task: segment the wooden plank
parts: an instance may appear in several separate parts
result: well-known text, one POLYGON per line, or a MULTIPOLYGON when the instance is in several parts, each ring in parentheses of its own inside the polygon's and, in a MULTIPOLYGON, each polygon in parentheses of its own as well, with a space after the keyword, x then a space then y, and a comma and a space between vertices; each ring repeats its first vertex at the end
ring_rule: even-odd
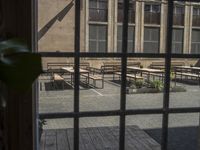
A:
POLYGON ((96 149, 92 141, 91 137, 90 137, 86 128, 81 128, 80 131, 80 150, 95 150, 96 149))
POLYGON ((66 130, 67 134, 67 138, 69 143, 70 150, 73 150, 74 149, 73 140, 73 129, 71 128, 66 130))
POLYGON ((45 136, 46 132, 44 130, 41 136, 40 145, 40 150, 45 150, 45 144, 46 140, 45 136))
POLYGON ((147 138, 151 138, 144 132, 142 132, 142 130, 138 128, 138 129, 135 130, 135 128, 127 127, 126 129, 128 133, 129 136, 127 137, 131 138, 131 141, 135 146, 138 150, 153 150, 144 140, 144 138, 149 137, 147 138), (136 133, 134 132, 141 133, 136 136, 132 133, 136 133), (146 135, 141 135, 144 134, 146 135))
POLYGON ((45 137, 46 141, 45 146, 45 150, 57 150, 56 145, 57 145, 56 136, 56 130, 48 130, 48 133, 47 131, 45 137))
MULTIPOLYGON (((80 141, 79 146, 80 144, 80 150, 115 150, 119 148, 119 127, 95 127, 91 128, 81 128, 80 131, 80 141)), ((125 134, 126 150, 160 150, 160 145, 145 132, 142 130, 137 126, 127 126, 126 129, 125 134)), ((42 150, 73 150, 73 129, 65 129, 63 130, 50 130, 46 131, 46 138, 45 149, 39 149, 42 150)))
POLYGON ((104 148, 104 144, 103 146, 104 142, 102 136, 100 135, 98 129, 96 128, 87 128, 88 133, 90 136, 92 140, 92 142, 97 150, 103 150, 104 148))
POLYGON ((57 150, 70 150, 69 142, 67 136, 67 131, 65 130, 57 130, 57 134, 56 139, 57 137, 57 150))
POLYGON ((111 133, 112 132, 108 129, 111 127, 100 127, 98 128, 99 132, 99 135, 100 133, 103 138, 105 145, 105 149, 114 150, 119 149, 119 139, 118 137, 114 137, 111 133))

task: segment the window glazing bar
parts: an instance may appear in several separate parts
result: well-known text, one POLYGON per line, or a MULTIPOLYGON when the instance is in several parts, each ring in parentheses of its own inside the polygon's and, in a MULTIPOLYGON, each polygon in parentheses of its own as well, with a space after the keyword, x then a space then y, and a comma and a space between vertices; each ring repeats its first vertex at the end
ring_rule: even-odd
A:
POLYGON ((168 113, 169 106, 170 82, 170 76, 171 60, 171 56, 172 42, 172 38, 173 20, 173 11, 174 5, 173 0, 168 0, 168 8, 167 25, 167 34, 166 49, 165 66, 165 80, 164 84, 163 105, 163 111, 164 109, 162 124, 162 134, 161 149, 163 150, 167 150, 168 148, 168 129, 169 111, 168 113))
MULTIPOLYGON (((74 40, 75 54, 74 65, 75 70, 74 85, 74 111, 75 113, 79 113, 79 84, 80 78, 79 74, 80 56, 80 0, 75 0, 75 35, 74 40)), ((75 116, 74 119, 74 150, 79 150, 79 116, 75 116)))
MULTIPOLYGON (((80 118, 81 117, 95 117, 112 116, 119 116, 121 112, 120 110, 113 110, 109 111, 110 110, 106 111, 86 111, 77 113, 71 112, 67 112, 49 113, 40 113, 39 115, 41 119, 48 119, 65 118, 74 118, 75 116, 80 118)), ((153 109, 129 109, 125 111, 125 115, 134 115, 157 114, 163 114, 166 112, 161 108, 153 109)), ((168 113, 172 114, 179 113, 179 114, 184 113, 199 113, 200 111, 200 107, 196 107, 192 108, 189 107, 185 108, 169 108, 168 113)))
MULTIPOLYGON (((123 53, 88 53, 82 52, 78 55, 81 57, 89 57, 98 58, 115 57, 121 57, 125 55, 126 57, 133 58, 141 57, 148 58, 148 57, 155 58, 165 58, 166 56, 166 54, 164 53, 133 53, 121 54, 123 53)), ((73 52, 43 52, 38 53, 41 54, 42 57, 75 57, 75 53, 73 52)), ((200 58, 200 54, 171 54, 171 58, 200 58)))
POLYGON ((119 145, 119 150, 124 150, 125 148, 125 128, 126 120, 125 122, 126 117, 125 113, 126 109, 126 81, 127 63, 127 56, 128 40, 128 27, 129 9, 129 0, 124 0, 123 3, 123 12, 124 16, 123 19, 123 23, 122 28, 123 26, 122 39, 122 48, 121 65, 122 76, 121 79, 121 89, 120 106, 120 112, 121 110, 120 117, 120 134, 119 140, 120 138, 119 145))

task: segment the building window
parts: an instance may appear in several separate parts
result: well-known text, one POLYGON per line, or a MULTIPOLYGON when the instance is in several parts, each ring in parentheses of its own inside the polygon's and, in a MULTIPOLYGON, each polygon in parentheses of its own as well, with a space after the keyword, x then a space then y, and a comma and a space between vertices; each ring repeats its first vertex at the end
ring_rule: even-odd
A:
POLYGON ((194 30, 193 28, 192 32, 192 36, 191 49, 191 53, 194 54, 200 54, 200 30, 194 30))
POLYGON ((192 22, 193 26, 200 26, 200 7, 194 7, 193 10, 193 21, 192 22))
MULTIPOLYGON (((130 0, 129 9, 129 23, 135 23, 135 1, 131 0, 130 0)), ((118 0, 118 18, 117 16, 118 22, 121 22, 122 24, 123 20, 123 0, 118 0)))
POLYGON ((89 25, 89 52, 107 52, 107 26, 105 25, 89 25))
POLYGON ((106 0, 89 0, 89 52, 94 52, 98 53, 99 52, 107 52, 107 32, 108 22, 107 24, 108 18, 108 1, 106 0))
POLYGON ((94 21, 107 22, 108 16, 108 4, 107 0, 89 0, 89 21, 94 21))
POLYGON ((156 3, 152 4, 146 3, 144 7, 144 12, 145 10, 144 17, 144 23, 147 24, 160 24, 160 13, 161 7, 160 9, 160 4, 154 4, 156 3))
POLYGON ((183 53, 183 38, 184 30, 182 29, 173 29, 172 45, 172 53, 183 53))
MULTIPOLYGON (((134 26, 129 26, 128 29, 128 47, 127 51, 130 53, 134 52, 134 34, 135 36, 134 31, 134 26)), ((120 25, 118 26, 117 35, 117 52, 122 52, 122 26, 120 25)))
POLYGON ((160 34, 159 30, 160 32, 159 28, 145 27, 144 30, 144 53, 159 53, 159 37, 160 39, 159 32, 160 34))
POLYGON ((185 9, 184 11, 184 6, 179 5, 175 5, 174 7, 173 22, 174 25, 184 26, 184 13, 185 9))

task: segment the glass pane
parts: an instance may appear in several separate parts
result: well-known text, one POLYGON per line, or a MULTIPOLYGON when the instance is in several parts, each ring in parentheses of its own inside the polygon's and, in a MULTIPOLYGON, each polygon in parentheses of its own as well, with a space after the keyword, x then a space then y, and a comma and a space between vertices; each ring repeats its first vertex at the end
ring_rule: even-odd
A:
POLYGON ((130 53, 135 52, 133 51, 134 49, 134 45, 133 41, 129 41, 131 42, 128 42, 128 50, 126 50, 130 53))
POLYGON ((106 41, 107 37, 107 26, 98 26, 98 38, 99 40, 103 40, 106 41))
MULTIPOLYGON (((73 5, 74 7, 73 1, 67 1, 63 0, 59 1, 55 0, 50 1, 46 0, 41 0, 39 1, 38 2, 38 31, 37 35, 38 39, 38 51, 41 52, 74 52, 74 21, 75 23, 74 16, 74 12, 73 5)), ((83 13, 82 12, 81 17, 85 14, 83 13)))
POLYGON ((160 11, 160 5, 157 5, 153 4, 152 7, 152 12, 159 13, 160 11))
POLYGON ((170 114, 169 117, 169 123, 168 140, 168 149, 171 150, 198 150, 199 148, 199 113, 193 113, 189 114, 170 114))
POLYGON ((89 8, 97 8, 97 0, 89 0, 89 8))
POLYGON ((141 150, 145 149, 157 150, 161 150, 161 143, 162 125, 162 115, 134 115, 132 116, 127 116, 126 119, 125 141, 125 149, 128 150, 134 150, 136 149, 141 150))
MULTIPOLYGON (((82 59, 90 64, 88 68, 87 68, 83 70, 87 70, 89 74, 84 73, 80 74, 81 81, 80 84, 80 111, 93 111, 116 110, 120 108, 120 90, 121 82, 120 78, 121 72, 121 59, 119 58, 82 58, 82 59)), ((103 52, 102 50, 101 48, 101 52, 103 52)))
POLYGON ((97 52, 97 42, 95 41, 90 41, 89 44, 89 52, 97 52))
POLYGON ((192 33, 192 42, 200 42, 200 30, 194 30, 193 28, 192 33))
POLYGON ((193 15, 198 15, 198 13, 199 9, 194 7, 193 10, 193 15))
POLYGON ((97 150, 95 149, 102 150, 115 150, 119 149, 119 117, 112 116, 110 117, 99 117, 81 118, 80 121, 80 132, 79 136, 80 138, 79 145, 79 149, 82 150, 97 150))
POLYGON ((184 14, 184 7, 182 6, 175 6, 175 14, 184 14))
POLYGON ((102 9, 107 9, 108 6, 106 5, 108 4, 107 0, 99 0, 99 8, 102 9))
POLYGON ((91 39, 96 40, 97 38, 97 26, 93 25, 89 25, 89 39, 91 39))
POLYGON ((161 108, 163 104, 163 93, 164 79, 165 63, 164 59, 158 58, 155 59, 151 58, 128 58, 127 73, 128 74, 127 81, 127 102, 126 109, 132 109, 161 108))
POLYGON ((74 100, 73 87, 71 78, 69 73, 68 73, 62 68, 65 67, 72 67, 74 63, 74 58, 69 58, 62 57, 64 58, 54 57, 44 57, 43 59, 42 57, 43 71, 46 73, 41 74, 39 78, 38 77, 39 87, 39 113, 50 113, 65 112, 69 112, 73 111, 74 100))
POLYGON ((107 42, 103 41, 99 41, 98 45, 99 47, 98 48, 98 52, 107 52, 107 42))
POLYGON ((160 38, 159 33, 160 35, 159 30, 158 28, 149 28, 145 27, 144 30, 144 53, 158 53, 159 51, 159 36, 160 38))
POLYGON ((134 27, 130 27, 129 25, 128 30, 128 40, 133 40, 134 38, 134 27))
POLYGON ((60 149, 64 149, 68 150, 73 149, 73 131, 74 133, 73 124, 73 119, 66 119, 61 118, 63 119, 48 119, 42 120, 43 122, 41 125, 39 122, 39 132, 40 142, 39 144, 40 148, 38 149, 42 150, 49 149, 47 150, 53 149, 55 150, 60 149))
POLYGON ((122 41, 117 41, 117 52, 122 52, 122 41))
POLYGON ((150 12, 151 10, 151 5, 149 4, 145 4, 145 8, 143 9, 147 12, 150 12))
POLYGON ((184 10, 185 12, 184 8, 185 10, 184 6, 179 5, 175 5, 174 8, 173 23, 175 25, 184 26, 184 15, 185 13, 184 10))
POLYGON ((170 107, 174 108, 187 107, 198 107, 200 106, 200 102, 199 97, 200 96, 199 79, 198 74, 199 76, 199 68, 200 66, 199 59, 177 59, 173 58, 171 64, 171 74, 170 79, 171 77, 170 88, 170 107))
POLYGON ((151 32, 150 36, 151 34, 151 39, 149 40, 158 41, 159 41, 159 37, 160 37, 159 33, 159 29, 155 28, 151 28, 151 32))

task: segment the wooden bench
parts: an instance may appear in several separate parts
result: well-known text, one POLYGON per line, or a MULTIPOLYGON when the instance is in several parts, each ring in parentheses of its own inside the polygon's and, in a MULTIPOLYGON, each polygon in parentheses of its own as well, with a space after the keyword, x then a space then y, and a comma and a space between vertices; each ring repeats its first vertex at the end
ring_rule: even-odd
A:
POLYGON ((52 78, 53 83, 53 87, 56 88, 58 82, 62 83, 62 87, 64 90, 64 78, 58 74, 57 73, 53 73, 52 78))
MULTIPOLYGON (((142 80, 145 79, 141 76, 139 76, 135 74, 128 74, 130 73, 126 74, 126 77, 130 79, 130 78, 136 80, 134 81, 138 80, 142 80)), ((119 75, 119 81, 121 78, 122 73, 120 72, 115 72, 115 75, 119 75)), ((115 77, 114 78, 115 80, 115 77)))
MULTIPOLYGON (((149 68, 156 69, 165 69, 165 62, 163 61, 159 61, 155 62, 152 62, 149 67, 149 68)), ((172 61, 171 64, 172 69, 177 66, 183 66, 186 64, 184 62, 180 61, 172 61)))
MULTIPOLYGON (((96 86, 96 81, 101 81, 102 82, 102 87, 101 88, 104 88, 104 81, 103 78, 100 75, 91 75, 91 74, 89 74, 89 78, 88 81, 89 81, 89 79, 93 80, 93 85, 94 87, 98 87, 96 86)), ((81 74, 83 76, 87 78, 88 78, 88 74, 81 74)), ((89 82, 88 83, 89 83, 89 82)))

